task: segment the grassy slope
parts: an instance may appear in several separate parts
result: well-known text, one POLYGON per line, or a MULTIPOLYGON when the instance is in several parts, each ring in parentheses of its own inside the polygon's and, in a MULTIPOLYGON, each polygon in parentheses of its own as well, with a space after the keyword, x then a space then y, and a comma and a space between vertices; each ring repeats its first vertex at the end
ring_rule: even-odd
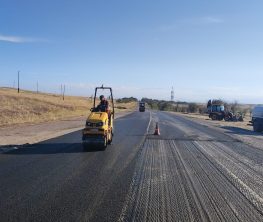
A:
MULTIPOLYGON (((93 102, 89 99, 84 97, 66 96, 64 102, 61 97, 61 96, 53 94, 39 93, 28 91, 21 91, 19 95, 16 90, 8 88, 0 88, 0 126, 4 126, 21 123, 36 123, 55 120, 71 117, 84 116, 88 114, 93 102)), ((132 110, 137 106, 134 102, 129 104, 115 104, 117 106, 126 107, 123 110, 132 110)), ((117 112, 123 111, 117 109, 117 112)))

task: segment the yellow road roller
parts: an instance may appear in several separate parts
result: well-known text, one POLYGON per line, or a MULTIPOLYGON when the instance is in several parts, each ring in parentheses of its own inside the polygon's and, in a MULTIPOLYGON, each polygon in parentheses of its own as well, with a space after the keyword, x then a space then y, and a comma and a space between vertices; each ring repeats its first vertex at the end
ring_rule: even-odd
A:
POLYGON ((86 150, 94 148, 98 148, 105 149, 109 143, 110 145, 113 139, 114 113, 114 102, 113 95, 111 87, 106 87, 102 86, 100 87, 96 87, 95 90, 93 105, 93 108, 91 108, 91 112, 87 118, 85 127, 82 132, 82 141, 83 149, 86 150), (104 91, 106 90, 111 94, 108 96, 109 102, 104 95, 101 95, 99 104, 95 104, 99 102, 97 98, 98 91, 104 91))

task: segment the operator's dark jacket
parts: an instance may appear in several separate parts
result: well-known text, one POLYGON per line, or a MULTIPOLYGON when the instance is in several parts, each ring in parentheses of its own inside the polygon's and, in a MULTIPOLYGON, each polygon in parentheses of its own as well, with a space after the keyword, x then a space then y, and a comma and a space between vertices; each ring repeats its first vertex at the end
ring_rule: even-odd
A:
POLYGON ((97 107, 98 110, 102 112, 107 112, 109 108, 109 104, 107 100, 103 100, 105 101, 101 101, 99 105, 97 107))

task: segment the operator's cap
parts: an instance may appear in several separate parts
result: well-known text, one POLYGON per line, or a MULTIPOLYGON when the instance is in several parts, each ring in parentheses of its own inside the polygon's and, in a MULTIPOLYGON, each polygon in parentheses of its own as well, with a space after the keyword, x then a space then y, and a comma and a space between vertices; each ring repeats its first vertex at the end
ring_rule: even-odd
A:
POLYGON ((98 98, 100 98, 101 101, 104 97, 104 95, 102 95, 98 98))

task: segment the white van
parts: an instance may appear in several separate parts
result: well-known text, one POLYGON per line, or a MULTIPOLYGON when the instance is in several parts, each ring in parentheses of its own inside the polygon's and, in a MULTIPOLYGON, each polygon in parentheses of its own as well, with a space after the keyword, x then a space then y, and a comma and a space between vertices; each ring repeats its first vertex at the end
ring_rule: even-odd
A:
POLYGON ((253 128, 255 132, 262 132, 263 130, 263 105, 258 105, 256 106, 255 106, 252 112, 252 120, 253 128))

